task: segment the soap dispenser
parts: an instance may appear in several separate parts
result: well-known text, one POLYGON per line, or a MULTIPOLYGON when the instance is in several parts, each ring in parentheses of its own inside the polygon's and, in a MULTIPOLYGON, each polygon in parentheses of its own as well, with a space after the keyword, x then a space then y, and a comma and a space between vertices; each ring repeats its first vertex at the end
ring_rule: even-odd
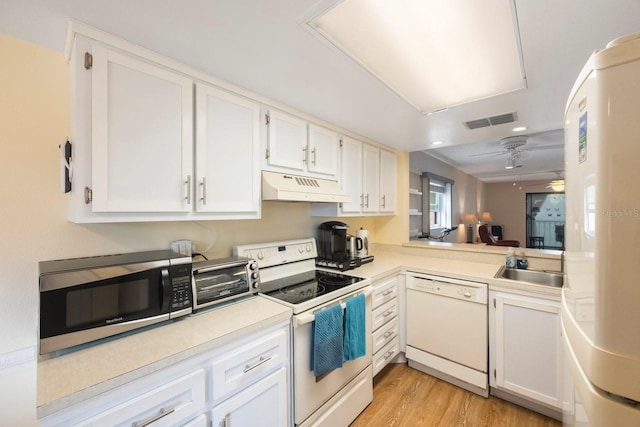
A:
POLYGON ((518 269, 527 269, 528 267, 528 261, 525 255, 524 251, 520 251, 517 257, 516 264, 518 269))

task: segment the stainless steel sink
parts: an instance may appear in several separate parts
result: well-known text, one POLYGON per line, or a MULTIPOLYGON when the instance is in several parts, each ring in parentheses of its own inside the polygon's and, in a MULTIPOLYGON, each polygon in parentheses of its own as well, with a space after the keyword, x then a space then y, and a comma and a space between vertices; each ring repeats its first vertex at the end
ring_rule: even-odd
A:
POLYGON ((561 288, 564 282, 564 274, 559 272, 536 270, 526 270, 510 268, 507 268, 503 265, 494 277, 499 278, 536 284, 561 288))

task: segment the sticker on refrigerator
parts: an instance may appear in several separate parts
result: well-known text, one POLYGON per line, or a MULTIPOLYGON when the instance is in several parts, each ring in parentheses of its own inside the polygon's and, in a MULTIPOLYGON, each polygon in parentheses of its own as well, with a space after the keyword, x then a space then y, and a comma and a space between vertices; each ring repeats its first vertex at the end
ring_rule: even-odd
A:
POLYGON ((579 130, 578 153, 578 159, 579 163, 584 163, 587 158, 587 112, 586 112, 580 116, 579 123, 579 130))

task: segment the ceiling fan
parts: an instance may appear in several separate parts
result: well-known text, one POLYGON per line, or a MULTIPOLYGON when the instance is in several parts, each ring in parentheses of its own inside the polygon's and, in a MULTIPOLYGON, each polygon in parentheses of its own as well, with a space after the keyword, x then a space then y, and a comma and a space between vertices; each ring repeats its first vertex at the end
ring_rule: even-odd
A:
MULTIPOLYGON (((551 189, 556 192, 563 192, 565 188, 565 181, 562 176, 562 171, 554 171, 556 177, 548 182, 544 188, 551 189)), ((534 184, 529 184, 525 187, 537 187, 541 185, 539 182, 534 184)), ((514 180, 513 185, 515 186, 517 185, 514 180)), ((522 184, 520 184, 520 189, 522 189, 522 184)))
POLYGON ((560 172, 556 172, 556 178, 550 181, 545 188, 551 188, 553 191, 560 192, 564 191, 565 187, 565 182, 560 172))
POLYGON ((522 166, 522 160, 527 158, 529 152, 534 151, 548 149, 554 149, 563 147, 563 144, 557 144, 540 146, 536 146, 525 148, 529 135, 520 135, 516 136, 512 136, 501 139, 500 142, 501 149, 497 151, 475 154, 469 156, 496 156, 507 155, 507 158, 505 162, 505 169, 514 169, 522 166))

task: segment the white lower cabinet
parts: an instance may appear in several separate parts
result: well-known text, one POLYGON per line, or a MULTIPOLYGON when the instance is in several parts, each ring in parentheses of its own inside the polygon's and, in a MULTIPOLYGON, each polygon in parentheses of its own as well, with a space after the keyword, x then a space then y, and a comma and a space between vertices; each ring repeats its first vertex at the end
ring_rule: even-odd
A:
POLYGON ((497 291, 490 291, 490 382, 493 394, 550 415, 558 415, 553 411, 560 411, 562 407, 562 377, 561 373, 562 359, 561 352, 560 304, 559 299, 548 299, 497 291), (547 407, 551 412, 543 410, 547 407))
POLYGON ((398 338, 400 331, 398 296, 398 290, 399 276, 396 275, 391 277, 377 281, 373 283, 372 305, 373 315, 372 313, 373 373, 374 376, 388 364, 400 351, 399 342, 398 338))
POLYGON ((252 426, 271 427, 279 427, 288 425, 287 384, 287 370, 283 367, 277 371, 217 405, 211 410, 212 425, 216 427, 252 426))
POLYGON ((291 425, 290 383, 289 378, 290 326, 288 322, 240 338, 224 346, 192 357, 52 414, 40 420, 42 426, 179 426, 202 427, 212 425, 216 427, 249 426, 271 426, 278 427, 291 425))

